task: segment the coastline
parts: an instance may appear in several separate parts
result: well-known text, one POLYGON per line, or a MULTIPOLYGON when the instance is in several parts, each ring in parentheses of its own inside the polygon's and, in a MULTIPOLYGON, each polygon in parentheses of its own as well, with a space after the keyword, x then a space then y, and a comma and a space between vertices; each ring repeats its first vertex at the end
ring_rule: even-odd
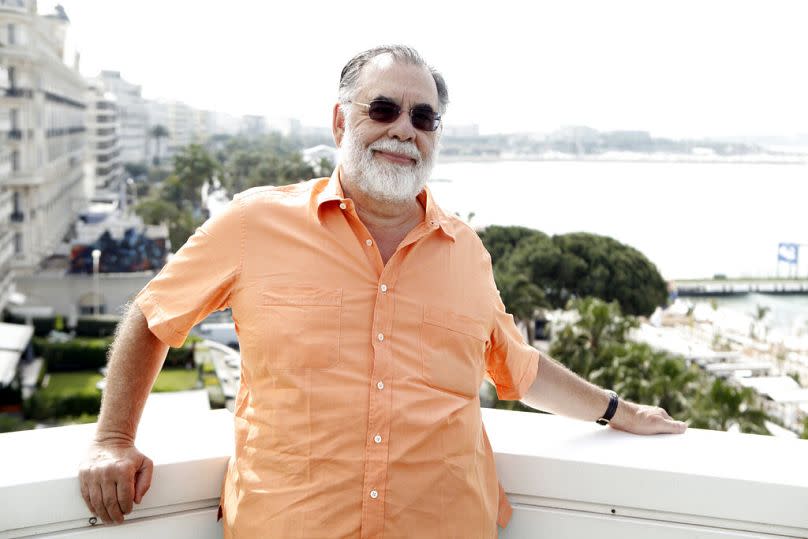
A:
POLYGON ((673 163, 696 164, 741 164, 764 165, 808 165, 808 155, 773 156, 757 154, 720 157, 721 156, 709 156, 662 154, 614 154, 588 155, 556 154, 522 154, 494 155, 439 155, 438 164, 445 164, 471 162, 520 162, 531 161, 554 162, 635 163, 673 163))

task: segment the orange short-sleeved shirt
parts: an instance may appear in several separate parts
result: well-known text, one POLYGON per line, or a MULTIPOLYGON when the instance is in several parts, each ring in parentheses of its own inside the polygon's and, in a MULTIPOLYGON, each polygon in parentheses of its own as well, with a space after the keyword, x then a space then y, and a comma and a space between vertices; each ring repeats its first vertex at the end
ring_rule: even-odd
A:
POLYGON ((235 405, 235 454, 227 469, 222 498, 225 537, 232 538, 493 538, 510 517, 510 507, 497 481, 493 454, 482 423, 478 390, 486 374, 494 381, 500 398, 519 399, 536 379, 539 353, 524 343, 510 316, 506 314, 493 280, 490 258, 473 229, 441 211, 426 188, 418 198, 425 208, 425 220, 410 233, 385 265, 373 240, 340 187, 339 168, 333 176, 284 187, 254 188, 236 196, 224 212, 205 222, 136 298, 153 334, 169 345, 180 346, 193 326, 215 310, 231 307, 241 347, 241 383, 235 405))

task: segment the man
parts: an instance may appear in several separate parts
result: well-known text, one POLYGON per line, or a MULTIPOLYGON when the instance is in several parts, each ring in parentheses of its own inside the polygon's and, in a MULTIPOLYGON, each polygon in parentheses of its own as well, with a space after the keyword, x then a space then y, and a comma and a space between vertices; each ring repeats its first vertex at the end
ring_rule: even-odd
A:
POLYGON ((235 407, 236 452, 227 469, 221 500, 225 537, 433 537, 492 538, 507 521, 511 510, 497 481, 492 451, 480 418, 478 390, 486 374, 495 383, 500 398, 521 399, 531 406, 585 420, 610 419, 612 427, 636 433, 679 433, 686 428, 661 409, 624 402, 581 379, 525 343, 498 297, 489 257, 472 229, 440 210, 425 185, 436 156, 440 121, 449 99, 443 78, 412 49, 397 46, 372 49, 353 58, 342 71, 338 101, 333 110, 333 134, 342 159, 332 177, 279 188, 256 188, 236 196, 224 212, 204 224, 152 282, 138 294, 117 335, 109 363, 108 381, 96 436, 80 474, 82 494, 92 512, 107 522, 121 522, 149 488, 153 463, 133 446, 141 410, 169 346, 181 346, 189 330, 213 310, 231 307, 238 330, 242 360, 241 384, 235 407))

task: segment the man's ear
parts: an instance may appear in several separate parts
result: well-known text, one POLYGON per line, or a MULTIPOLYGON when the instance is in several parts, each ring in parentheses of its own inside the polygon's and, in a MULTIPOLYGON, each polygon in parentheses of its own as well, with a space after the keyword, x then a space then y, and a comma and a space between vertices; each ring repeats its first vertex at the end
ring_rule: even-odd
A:
POLYGON ((340 103, 336 103, 333 108, 332 121, 332 132, 335 143, 338 148, 341 146, 341 142, 343 138, 345 129, 345 119, 341 108, 340 103))

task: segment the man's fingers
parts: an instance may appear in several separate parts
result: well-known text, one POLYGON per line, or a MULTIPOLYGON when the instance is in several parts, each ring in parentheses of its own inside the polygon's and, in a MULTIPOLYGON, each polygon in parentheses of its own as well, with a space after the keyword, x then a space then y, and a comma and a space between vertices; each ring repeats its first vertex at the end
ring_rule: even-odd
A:
POLYGON ((152 479, 153 467, 153 461, 147 457, 144 457, 143 462, 140 468, 136 473, 135 478, 135 503, 140 503, 143 497, 150 487, 152 479))
POLYGON ((112 520, 104 504, 101 486, 98 482, 92 482, 89 486, 89 496, 91 501, 93 514, 98 517, 104 522, 111 522, 112 520))
POLYGON ((79 478, 80 488, 81 494, 88 509, 95 515, 94 509, 91 501, 89 492, 87 472, 83 469, 79 474, 79 478))
POLYGON ((110 518, 110 522, 114 522, 118 523, 123 522, 123 515, 118 500, 116 483, 110 479, 105 479, 101 485, 103 504, 110 518))
POLYGON ((120 477, 116 483, 117 497, 118 503, 123 514, 125 515, 130 513, 133 509, 134 487, 134 477, 120 477))
POLYGON ((687 424, 681 421, 673 421, 675 429, 675 433, 684 433, 687 429, 687 424))
POLYGON ((660 428, 660 433, 667 433, 678 434, 682 433, 686 430, 687 426, 684 422, 671 419, 665 419, 663 423, 660 428))

